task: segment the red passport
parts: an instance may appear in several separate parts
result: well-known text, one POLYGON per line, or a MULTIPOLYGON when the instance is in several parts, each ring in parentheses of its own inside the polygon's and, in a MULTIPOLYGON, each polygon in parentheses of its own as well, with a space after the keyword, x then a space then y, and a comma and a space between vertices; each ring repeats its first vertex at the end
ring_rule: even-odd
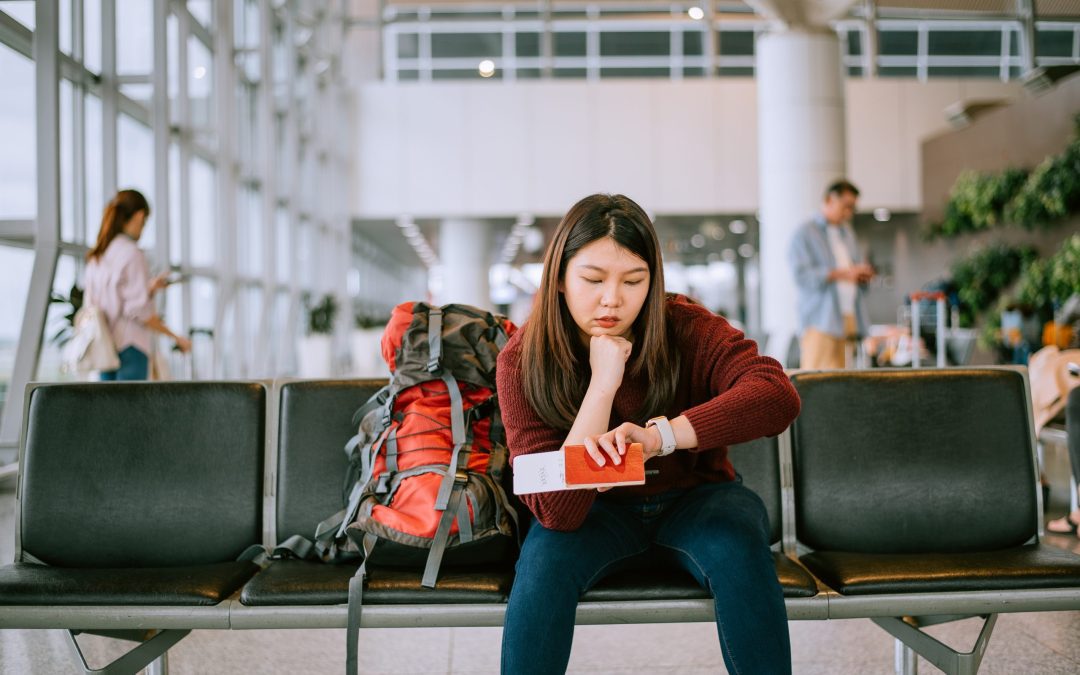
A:
POLYGON ((612 464, 610 457, 606 457, 606 463, 602 466, 598 465, 588 453, 584 445, 568 445, 564 447, 565 475, 565 483, 568 488, 584 488, 607 487, 626 485, 640 485, 645 483, 643 447, 640 443, 630 443, 626 449, 626 453, 619 464, 612 464))

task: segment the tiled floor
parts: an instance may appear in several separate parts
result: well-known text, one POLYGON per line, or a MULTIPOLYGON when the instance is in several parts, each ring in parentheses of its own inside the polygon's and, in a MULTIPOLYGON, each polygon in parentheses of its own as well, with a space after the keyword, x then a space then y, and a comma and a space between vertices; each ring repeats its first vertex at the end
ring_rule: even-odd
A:
MULTIPOLYGON (((342 672, 346 639, 343 630, 238 631, 195 631, 170 651, 169 668, 175 675, 229 673, 289 674, 342 672)), ((585 626, 577 628, 569 672, 596 674, 667 673, 685 675, 725 672, 713 624, 659 624, 626 626, 585 626)), ((501 628, 454 629, 366 629, 361 632, 362 672, 375 674, 452 673, 497 673, 501 628)), ((1000 615, 980 672, 985 675, 1046 674, 1080 674, 1080 611, 1000 615)), ((894 641, 869 620, 790 622, 794 672, 801 675, 864 675, 893 673, 894 641)), ((76 662, 63 631, 0 630, 0 673, 26 675, 75 672, 76 662)), ((14 496, 10 485, 0 488, 0 562, 13 560, 14 496)), ((929 628, 930 633, 948 644, 968 650, 979 632, 980 622, 975 619, 929 628)), ((94 636, 79 636, 91 665, 99 668, 130 645, 94 636)), ((1080 553, 1080 538, 1049 536, 1047 540, 1080 553)), ((920 661, 921 673, 938 672, 925 661, 920 661)))

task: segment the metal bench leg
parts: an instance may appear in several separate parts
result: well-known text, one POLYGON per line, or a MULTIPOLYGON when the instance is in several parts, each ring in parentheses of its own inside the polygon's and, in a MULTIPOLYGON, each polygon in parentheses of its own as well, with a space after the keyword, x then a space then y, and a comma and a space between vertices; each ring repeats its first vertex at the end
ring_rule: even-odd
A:
POLYGON ((162 654, 147 666, 146 671, 147 675, 168 675, 168 652, 162 654))
POLYGON ((75 638, 76 632, 67 630, 70 641, 86 675, 134 675, 153 663, 166 669, 155 671, 164 675, 167 671, 167 661, 164 656, 167 651, 191 632, 188 628, 184 630, 163 630, 126 653, 111 663, 100 669, 90 668, 75 638))
POLYGON ((894 662, 896 675, 917 675, 918 671, 918 659, 916 653, 899 639, 895 639, 895 653, 894 662))
MULTIPOLYGON (((871 618, 874 622, 916 653, 949 675, 975 675, 978 671, 997 618, 997 614, 981 615, 984 620, 984 624, 971 652, 964 653, 953 649, 900 618, 886 617, 871 618)), ((898 673, 900 664, 898 653, 897 661, 898 673)), ((954 620, 959 617, 949 617, 948 620, 954 620)), ((922 625, 934 625, 928 622, 922 625)))

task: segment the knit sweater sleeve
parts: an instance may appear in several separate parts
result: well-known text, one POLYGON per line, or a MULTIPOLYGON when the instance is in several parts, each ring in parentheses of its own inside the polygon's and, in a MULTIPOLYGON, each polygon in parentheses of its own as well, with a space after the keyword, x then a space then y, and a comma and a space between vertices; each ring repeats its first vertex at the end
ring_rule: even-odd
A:
MULTIPOLYGON (((525 395, 520 365, 521 351, 521 336, 525 330, 519 330, 498 356, 496 375, 498 398, 512 466, 515 458, 521 455, 559 450, 565 442, 565 433, 544 423, 529 403, 525 395)), ((596 497, 595 490, 565 490, 560 491, 520 495, 521 500, 545 528, 563 531, 576 530, 581 526, 596 497)))
POLYGON ((684 364, 682 371, 694 380, 694 390, 708 391, 709 399, 683 412, 690 422, 697 436, 698 450, 722 447, 745 442, 765 436, 775 436, 787 428, 800 412, 800 398, 778 361, 758 353, 756 344, 734 328, 724 319, 696 306, 684 306, 678 310, 683 316, 673 319, 683 322, 680 349, 684 358, 692 359, 691 364, 684 364))

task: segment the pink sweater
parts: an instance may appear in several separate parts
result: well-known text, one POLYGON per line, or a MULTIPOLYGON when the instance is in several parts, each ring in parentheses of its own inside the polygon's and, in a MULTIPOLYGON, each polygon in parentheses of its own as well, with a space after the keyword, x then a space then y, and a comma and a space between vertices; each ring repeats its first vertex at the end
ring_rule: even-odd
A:
POLYGON ((118 234, 100 257, 89 262, 84 273, 85 303, 96 306, 103 311, 109 324, 117 352, 131 345, 150 355, 152 334, 145 324, 153 316, 155 309, 149 291, 150 278, 145 257, 134 240, 124 234, 118 234))
MULTIPOLYGON (((781 433, 798 415, 801 401, 778 361, 758 354, 755 343, 747 339, 726 320, 677 296, 667 302, 667 320, 683 328, 674 347, 683 355, 674 405, 664 413, 671 419, 686 414, 697 436, 699 448, 677 450, 670 456, 650 460, 645 467, 660 473, 648 476, 646 485, 617 488, 608 494, 657 494, 673 488, 686 488, 709 482, 733 481, 735 472, 728 458, 727 446, 781 433)), ((568 429, 552 429, 541 420, 525 398, 520 366, 522 337, 529 328, 527 323, 508 343, 498 358, 497 383, 500 406, 512 463, 518 455, 557 450, 563 445, 568 429)), ((580 527, 598 493, 593 489, 529 494, 520 497, 545 528, 569 531, 580 527)), ((646 420, 633 418, 645 394, 647 382, 627 375, 615 396, 609 429, 629 420, 642 425, 646 420)), ((588 363, 582 366, 588 378, 588 363)))

